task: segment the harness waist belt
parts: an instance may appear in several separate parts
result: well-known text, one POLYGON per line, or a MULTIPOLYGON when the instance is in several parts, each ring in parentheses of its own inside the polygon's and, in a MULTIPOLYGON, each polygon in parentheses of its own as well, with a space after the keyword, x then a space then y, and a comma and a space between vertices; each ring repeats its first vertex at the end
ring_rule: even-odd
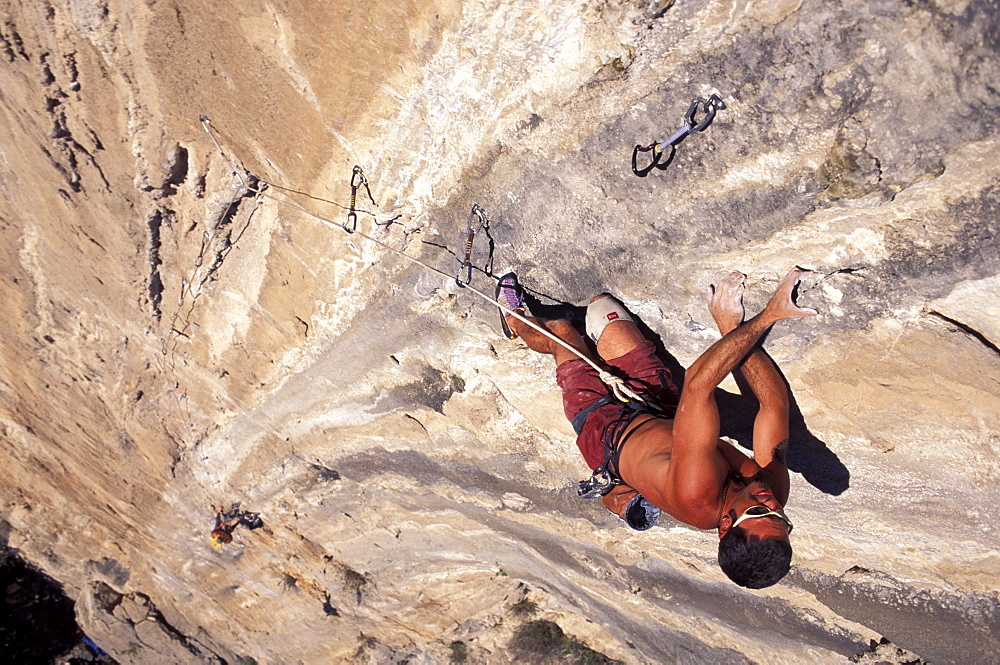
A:
POLYGON ((580 435, 590 414, 597 409, 612 403, 620 403, 611 394, 600 398, 583 409, 574 416, 571 423, 577 435, 580 435))

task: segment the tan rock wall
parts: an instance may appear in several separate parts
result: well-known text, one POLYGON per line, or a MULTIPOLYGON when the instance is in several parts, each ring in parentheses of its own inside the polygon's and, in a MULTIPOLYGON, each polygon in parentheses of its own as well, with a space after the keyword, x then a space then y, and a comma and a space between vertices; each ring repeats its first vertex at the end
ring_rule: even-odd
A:
MULTIPOLYGON (((1000 368, 994 312, 997 280, 998 13, 991 2, 523 2, 519 0, 361 3, 12 1, 0 8, 0 441, 0 512, 10 545, 64 584, 88 633, 122 662, 353 662, 448 662, 460 641, 471 662, 510 662, 512 635, 532 617, 556 622, 568 634, 624 662, 840 662, 882 635, 934 662, 983 662, 997 649, 1000 560, 990 507, 1000 500, 1000 368), (587 473, 562 412, 550 362, 499 335, 496 313, 454 283, 285 204, 342 222, 353 164, 364 166, 376 205, 359 192, 360 229, 451 275, 472 203, 484 206, 491 224, 476 240, 474 286, 492 292, 492 277, 514 266, 545 313, 565 313, 604 289, 621 297, 680 364, 687 365, 715 339, 701 294, 728 269, 749 273, 751 310, 791 263, 816 267, 799 296, 822 316, 775 329, 767 342, 797 400, 791 463, 795 566, 784 584, 747 593, 726 582, 715 564, 715 537, 669 521, 640 535, 574 494, 575 481, 587 473), (670 135, 693 97, 715 93, 728 105, 705 132, 686 138, 669 168, 637 179, 628 167, 631 147, 670 135), (231 546, 211 548, 212 504, 238 502, 263 514, 266 530, 238 530, 231 546), (271 185, 263 198, 239 184, 226 160, 271 185), (221 155, 197 119, 204 113, 224 148, 221 155)), ((729 436, 745 442, 748 425, 736 397, 724 401, 729 436)))

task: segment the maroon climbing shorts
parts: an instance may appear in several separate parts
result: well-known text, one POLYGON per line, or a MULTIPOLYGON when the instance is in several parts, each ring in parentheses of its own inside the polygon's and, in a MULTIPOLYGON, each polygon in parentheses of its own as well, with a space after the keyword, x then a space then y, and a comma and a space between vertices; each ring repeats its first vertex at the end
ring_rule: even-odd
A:
MULTIPOLYGON (((627 385, 637 393, 650 395, 658 404, 668 409, 677 405, 679 396, 670 372, 656 355, 654 343, 647 340, 623 356, 603 363, 612 373, 627 379, 627 385)), ((565 416, 572 422, 575 416, 594 402, 611 394, 609 387, 601 381, 596 370, 583 360, 575 359, 560 364, 556 371, 556 382, 562 390, 565 416)), ((595 469, 604 463, 603 433, 608 425, 621 416, 621 406, 617 403, 611 403, 592 410, 577 438, 577 444, 590 468, 595 469)))

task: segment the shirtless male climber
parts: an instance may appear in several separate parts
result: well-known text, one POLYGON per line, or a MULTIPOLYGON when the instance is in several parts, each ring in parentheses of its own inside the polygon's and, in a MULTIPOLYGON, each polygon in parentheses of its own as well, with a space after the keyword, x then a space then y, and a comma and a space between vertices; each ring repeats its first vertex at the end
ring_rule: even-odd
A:
MULTIPOLYGON (((635 529, 650 528, 662 510, 695 528, 719 530, 719 566, 737 584, 750 588, 764 588, 778 582, 789 570, 792 552, 789 540, 792 524, 783 511, 790 487, 785 455, 789 433, 789 392, 775 364, 758 343, 769 327, 782 320, 815 315, 815 310, 796 306, 791 293, 805 270, 795 267, 782 280, 760 314, 744 322, 743 298, 745 275, 734 271, 708 292, 708 307, 723 335, 688 368, 680 396, 667 369, 656 356, 653 343, 645 339, 624 307, 607 293, 595 297, 587 308, 587 330, 605 367, 627 380, 627 386, 644 397, 645 405, 624 404, 614 399, 594 368, 567 349, 508 313, 502 317, 504 332, 511 338, 521 337, 531 350, 555 356, 557 382, 563 392, 564 410, 578 434, 577 443, 596 479, 605 473, 614 483, 602 488, 604 504, 635 529), (730 371, 742 375, 760 404, 753 426, 753 460, 720 439, 720 416, 713 392, 730 371)), ((517 276, 510 272, 500 279, 497 290, 498 299, 593 360, 589 347, 569 321, 529 318, 517 276)))

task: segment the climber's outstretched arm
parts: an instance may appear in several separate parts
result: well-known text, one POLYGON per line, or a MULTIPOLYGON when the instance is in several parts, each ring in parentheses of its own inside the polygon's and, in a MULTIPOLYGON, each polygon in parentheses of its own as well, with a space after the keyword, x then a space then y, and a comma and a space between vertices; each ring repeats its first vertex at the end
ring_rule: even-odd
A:
MULTIPOLYGON (((799 307, 794 304, 791 295, 795 285, 805 271, 795 267, 783 278, 762 312, 755 317, 735 328, 714 344, 691 365, 686 374, 685 383, 674 423, 673 466, 685 469, 683 476, 677 476, 678 482, 701 484, 704 479, 701 474, 717 474, 714 451, 718 443, 719 429, 719 415, 713 392, 726 375, 741 365, 753 349, 761 337, 774 323, 786 319, 816 315, 814 310, 799 307)), ((763 430, 771 424, 766 420, 761 423, 763 430)), ((677 490, 682 493, 684 489, 678 485, 677 490)))
MULTIPOLYGON (((760 405, 754 421, 753 444, 755 461, 767 472, 771 487, 777 498, 783 505, 787 499, 788 485, 788 472, 785 462, 785 456, 789 435, 789 395, 787 386, 775 364, 760 344, 756 344, 733 373, 738 382, 749 387, 760 405)), ((745 313, 743 302, 745 274, 734 272, 710 288, 707 299, 709 310, 723 335, 727 334, 742 324, 745 313)))

